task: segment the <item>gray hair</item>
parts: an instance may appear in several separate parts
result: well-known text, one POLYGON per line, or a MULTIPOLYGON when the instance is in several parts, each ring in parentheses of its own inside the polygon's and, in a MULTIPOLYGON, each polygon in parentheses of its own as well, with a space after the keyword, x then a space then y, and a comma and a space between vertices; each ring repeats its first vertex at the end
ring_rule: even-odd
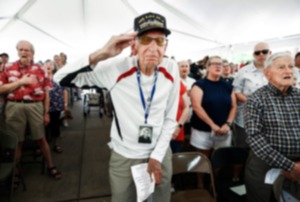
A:
POLYGON ((264 64, 264 67, 267 68, 271 67, 272 64, 276 59, 284 57, 288 57, 293 61, 293 65, 294 63, 293 58, 291 54, 292 53, 285 51, 287 52, 281 52, 275 53, 269 56, 266 60, 264 64))
POLYGON ((47 59, 44 63, 44 64, 48 63, 52 63, 50 64, 54 65, 54 61, 50 60, 52 59, 47 59))
POLYGON ((28 41, 24 40, 20 40, 17 44, 16 47, 17 51, 21 43, 26 43, 30 45, 32 52, 36 52, 35 51, 33 44, 28 41))
POLYGON ((178 61, 177 63, 179 67, 181 63, 187 63, 188 65, 189 66, 190 66, 190 62, 189 64, 188 60, 180 60, 182 61, 178 61))

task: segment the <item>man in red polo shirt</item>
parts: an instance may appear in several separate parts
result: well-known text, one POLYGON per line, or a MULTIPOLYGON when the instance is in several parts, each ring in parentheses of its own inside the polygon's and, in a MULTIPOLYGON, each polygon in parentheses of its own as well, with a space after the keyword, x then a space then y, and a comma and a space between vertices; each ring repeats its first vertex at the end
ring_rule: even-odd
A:
POLYGON ((27 41, 20 41, 17 45, 19 60, 13 63, 7 64, 5 69, 0 76, 0 94, 7 94, 6 98, 7 102, 5 110, 5 116, 6 130, 12 132, 18 136, 19 145, 18 152, 19 161, 21 157, 22 143, 24 140, 24 135, 27 123, 30 128, 30 133, 32 137, 38 144, 48 165, 48 171, 51 176, 56 179, 61 179, 61 174, 53 164, 50 149, 45 137, 44 124, 48 124, 49 120, 48 109, 49 111, 49 94, 48 92, 51 88, 51 84, 40 64, 33 64, 34 49, 33 45, 27 41))

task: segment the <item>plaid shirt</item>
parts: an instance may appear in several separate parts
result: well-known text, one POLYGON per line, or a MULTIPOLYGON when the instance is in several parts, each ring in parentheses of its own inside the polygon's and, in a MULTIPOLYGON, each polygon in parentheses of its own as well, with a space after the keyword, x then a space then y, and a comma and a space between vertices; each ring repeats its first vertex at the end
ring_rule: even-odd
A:
POLYGON ((268 164, 273 167, 284 169, 290 171, 294 165, 293 159, 300 157, 300 90, 295 88, 290 88, 286 97, 272 85, 268 84, 258 90, 249 97, 245 106, 245 111, 244 115, 245 121, 245 127, 247 135, 247 140, 251 149, 257 156, 268 164))

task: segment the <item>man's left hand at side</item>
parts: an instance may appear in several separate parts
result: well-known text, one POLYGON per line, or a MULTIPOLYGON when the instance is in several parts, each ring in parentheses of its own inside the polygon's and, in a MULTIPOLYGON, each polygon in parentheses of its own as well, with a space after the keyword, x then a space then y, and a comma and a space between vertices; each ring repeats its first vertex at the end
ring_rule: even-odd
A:
POLYGON ((156 184, 160 184, 162 175, 163 175, 163 171, 161 165, 162 164, 158 161, 154 159, 150 158, 148 164, 148 170, 147 170, 149 174, 153 173, 154 174, 155 182, 156 184))
POLYGON ((300 162, 298 161, 299 162, 295 162, 295 164, 291 171, 289 173, 290 178, 294 180, 292 181, 295 181, 300 182, 300 162))

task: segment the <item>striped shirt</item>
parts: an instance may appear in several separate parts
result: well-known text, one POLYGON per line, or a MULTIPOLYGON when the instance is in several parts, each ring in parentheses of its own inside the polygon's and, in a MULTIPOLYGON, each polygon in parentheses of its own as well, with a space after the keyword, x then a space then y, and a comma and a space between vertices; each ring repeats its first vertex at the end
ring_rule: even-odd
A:
POLYGON ((245 127, 247 135, 247 140, 250 147, 257 157, 263 160, 272 167, 284 169, 290 171, 294 165, 293 159, 300 158, 300 90, 295 88, 290 88, 288 91, 288 95, 284 96, 279 90, 272 85, 268 84, 258 90, 249 97, 245 106, 245 111, 244 115, 245 121, 245 127))

